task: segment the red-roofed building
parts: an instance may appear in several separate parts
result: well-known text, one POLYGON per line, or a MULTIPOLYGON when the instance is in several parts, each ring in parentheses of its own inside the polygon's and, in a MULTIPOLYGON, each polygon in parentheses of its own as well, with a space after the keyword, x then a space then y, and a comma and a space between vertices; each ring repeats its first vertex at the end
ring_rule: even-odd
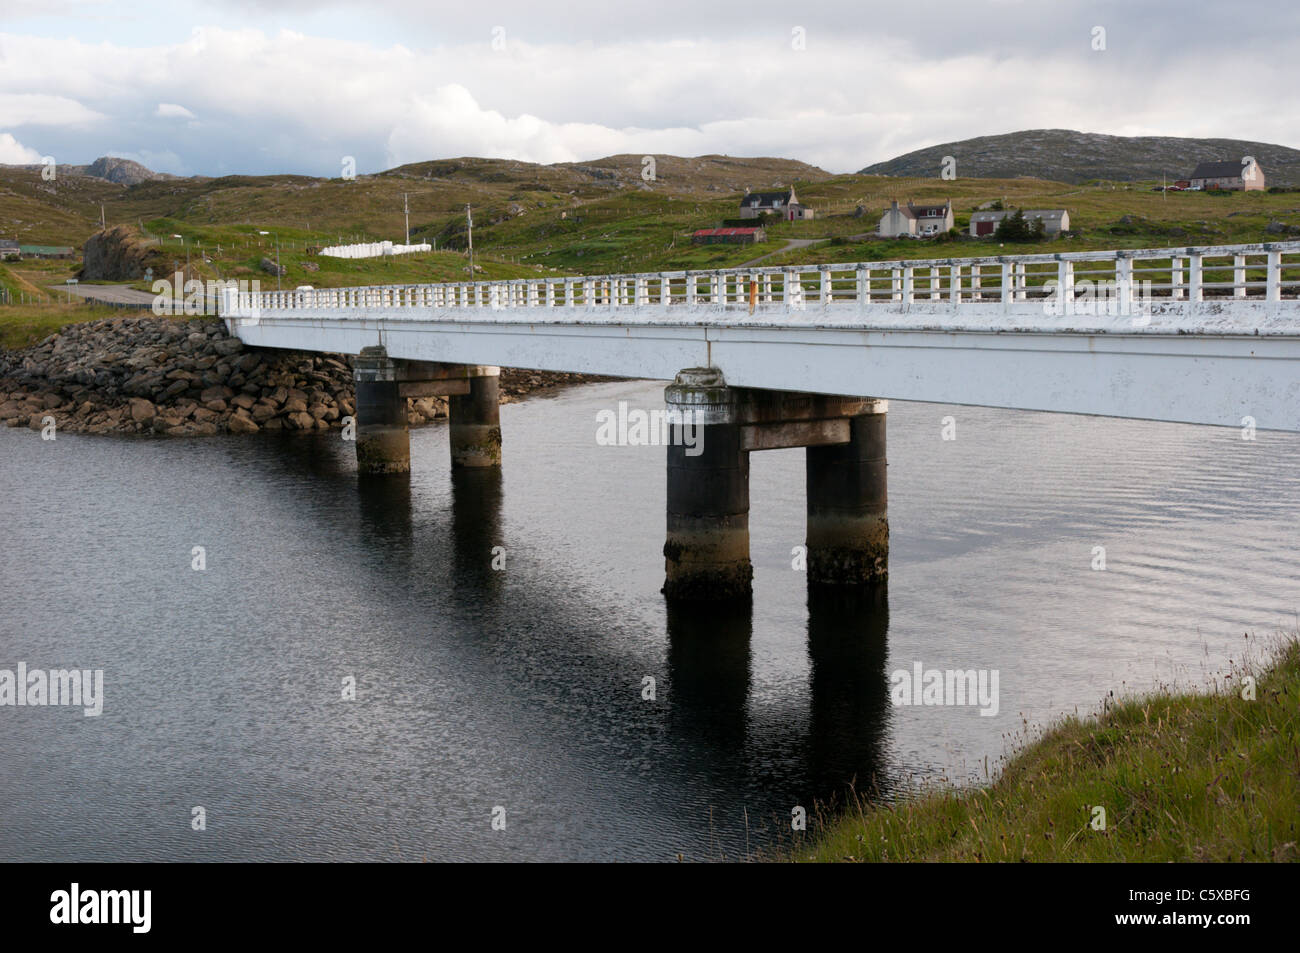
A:
POLYGON ((692 234, 692 242, 696 244, 714 244, 718 243, 737 244, 752 244, 766 240, 765 230, 760 227, 732 227, 724 228, 699 229, 692 234))

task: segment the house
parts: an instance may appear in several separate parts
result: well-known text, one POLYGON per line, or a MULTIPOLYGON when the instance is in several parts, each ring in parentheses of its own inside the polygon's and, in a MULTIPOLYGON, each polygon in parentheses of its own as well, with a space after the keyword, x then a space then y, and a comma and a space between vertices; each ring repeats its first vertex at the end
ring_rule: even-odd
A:
POLYGON ((19 242, 12 240, 0 239, 0 260, 19 258, 21 254, 19 242))
POLYGON ((766 240, 765 230, 760 227, 733 227, 725 228, 699 229, 692 234, 692 244, 752 244, 766 240))
MULTIPOLYGON (((1064 209, 1049 209, 1045 210, 1022 210, 1025 220, 1031 224, 1037 219, 1043 220, 1045 235, 1050 238, 1059 237, 1062 232, 1069 231, 1070 226, 1069 213, 1064 209)), ((1013 209, 1000 211, 976 211, 971 215, 970 232, 971 237, 989 237, 994 236, 998 223, 1004 218, 1015 213, 1013 209)))
POLYGON ((75 251, 72 247, 32 245, 20 245, 19 250, 22 258, 51 259, 71 259, 75 257, 75 251))
POLYGON ((881 219, 878 231, 881 237, 926 237, 944 233, 954 227, 953 213, 950 200, 941 205, 916 205, 909 201, 906 207, 900 207, 896 199, 881 219))
POLYGON ((1190 189, 1197 190, 1225 189, 1253 191, 1265 189, 1265 176, 1258 163, 1253 161, 1249 163, 1238 161, 1216 161, 1200 162, 1190 176, 1190 189))
POLYGON ((747 188, 745 196, 740 200, 740 218, 745 219, 756 218, 763 214, 773 214, 786 221, 811 220, 814 216, 814 209, 799 202, 793 187, 785 191, 771 192, 750 192, 747 188))

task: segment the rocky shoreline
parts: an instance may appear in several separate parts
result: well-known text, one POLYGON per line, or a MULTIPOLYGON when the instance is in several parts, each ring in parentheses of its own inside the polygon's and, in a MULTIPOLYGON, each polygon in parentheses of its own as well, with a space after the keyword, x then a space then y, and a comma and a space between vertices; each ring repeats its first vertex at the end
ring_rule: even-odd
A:
MULTIPOLYGON (((53 417, 58 432, 203 436, 220 434, 337 429, 354 410, 355 397, 350 356, 244 347, 243 342, 229 336, 222 321, 212 318, 177 319, 132 315, 69 326, 34 345, 18 351, 0 352, 0 424, 42 431, 53 417)), ((502 369, 502 403, 548 388, 601 379, 582 375, 502 369)), ((408 401, 408 423, 418 426, 447 415, 446 398, 428 397, 408 401)))

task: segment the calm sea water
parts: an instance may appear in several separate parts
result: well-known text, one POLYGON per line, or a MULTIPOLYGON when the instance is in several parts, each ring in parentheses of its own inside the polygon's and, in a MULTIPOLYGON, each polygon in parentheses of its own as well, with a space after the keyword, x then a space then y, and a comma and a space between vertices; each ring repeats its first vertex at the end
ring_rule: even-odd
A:
POLYGON ((443 426, 413 432, 411 478, 358 481, 351 447, 335 433, 308 438, 126 439, 0 431, 0 667, 103 669, 104 713, 96 719, 67 708, 0 707, 0 858, 14 860, 284 860, 723 859, 788 840, 791 808, 828 802, 853 781, 891 797, 924 780, 982 778, 1023 732, 1068 712, 1093 710, 1108 691, 1139 691, 1163 684, 1199 685, 1242 654, 1245 636, 1294 627, 1300 596, 1295 545, 1300 506, 1300 437, 1235 430, 893 402, 890 415, 891 580, 886 597, 809 599, 804 575, 791 569, 791 549, 804 539, 803 451, 755 454, 750 491, 755 597, 748 611, 668 610, 663 601, 664 449, 596 445, 596 413, 603 408, 661 406, 662 384, 626 382, 588 386, 502 408, 506 461, 502 474, 451 477, 443 426), (987 718, 971 707, 893 707, 888 674, 919 661, 926 667, 998 670, 999 714, 987 718), (955 416, 957 440, 941 440, 941 418, 955 416), (191 569, 192 547, 205 547, 206 571, 191 569), (505 547, 505 571, 492 570, 493 546, 505 547), (194 807, 206 811, 206 831, 191 829, 194 807), (341 698, 345 677, 356 678, 356 700, 341 698), (1096 546, 1105 547, 1106 571, 1092 570, 1096 546), (655 678, 655 700, 642 698, 645 677, 655 678))

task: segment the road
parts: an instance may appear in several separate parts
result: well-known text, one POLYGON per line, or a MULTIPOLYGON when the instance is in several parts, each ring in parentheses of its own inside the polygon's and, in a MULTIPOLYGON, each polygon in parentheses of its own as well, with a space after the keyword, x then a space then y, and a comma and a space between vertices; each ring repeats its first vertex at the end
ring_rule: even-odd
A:
POLYGON ((749 267, 772 257, 797 248, 805 248, 830 240, 824 237, 819 239, 789 239, 784 247, 732 267, 749 267))
POLYGON ((77 284, 79 285, 54 285, 48 287, 53 295, 66 297, 67 293, 90 300, 115 304, 138 305, 148 309, 153 303, 155 296, 150 293, 137 290, 124 285, 77 284))

